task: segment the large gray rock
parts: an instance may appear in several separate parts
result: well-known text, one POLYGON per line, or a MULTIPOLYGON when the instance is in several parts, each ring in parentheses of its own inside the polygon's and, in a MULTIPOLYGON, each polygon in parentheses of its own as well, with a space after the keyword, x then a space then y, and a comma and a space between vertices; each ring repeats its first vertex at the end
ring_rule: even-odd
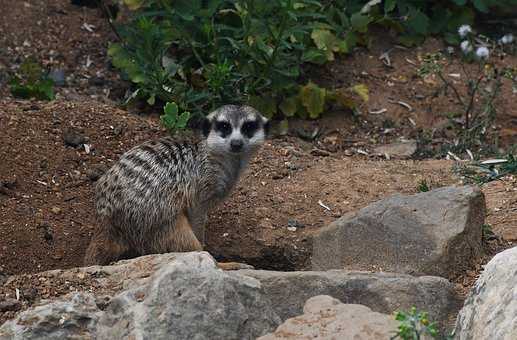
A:
POLYGON ((452 320, 461 306, 452 284, 444 278, 427 276, 415 277, 403 274, 381 273, 352 272, 341 270, 333 270, 325 272, 282 272, 251 270, 243 270, 232 273, 232 275, 245 275, 255 278, 260 281, 264 290, 278 315, 284 320, 302 314, 304 304, 309 298, 319 295, 328 295, 346 304, 362 304, 377 312, 390 314, 400 310, 408 310, 414 306, 419 310, 427 311, 431 320, 436 321, 442 330, 450 329, 452 325, 452 320))
POLYGON ((206 252, 194 252, 144 256, 135 260, 122 261, 116 265, 103 267, 98 266, 60 271, 52 271, 47 274, 65 278, 80 275, 90 275, 97 278, 95 286, 114 287, 118 290, 109 301, 90 294, 76 294, 70 302, 68 295, 60 300, 34 307, 20 314, 0 327, 0 339, 158 339, 253 339, 273 330, 281 321, 263 292, 260 282, 250 277, 231 275, 217 268, 212 257, 206 252))
POLYGON ((215 268, 214 262, 207 254, 199 253, 184 254, 180 261, 176 261, 158 271, 153 277, 149 285, 132 289, 121 294, 114 298, 100 321, 99 337, 107 339, 238 339, 253 339, 275 328, 281 321, 272 308, 269 301, 263 294, 260 283, 256 280, 248 277, 231 276, 221 270, 215 268))
POLYGON ((464 340, 482 340, 486 339, 513 340, 517 339, 517 246, 498 254, 486 265, 484 270, 468 297, 457 319, 455 334, 455 339, 464 340))
POLYGON ((313 238, 312 270, 342 269, 383 271, 406 273, 416 275, 437 275, 447 277, 466 269, 483 254, 482 247, 482 227, 485 215, 485 200, 480 190, 474 187, 446 187, 410 196, 396 195, 367 206, 356 213, 345 216, 319 231, 313 238))
POLYGON ((278 340, 319 339, 323 340, 342 339, 383 340, 389 340, 396 334, 398 325, 393 316, 374 312, 366 306, 354 304, 344 304, 337 300, 329 296, 317 296, 308 300, 305 305, 303 310, 304 314, 287 320, 283 324, 279 326, 275 332, 259 338, 258 340, 278 340))
POLYGON ((16 319, 4 323, 0 329, 0 340, 25 340, 84 339, 91 339, 95 338, 95 331, 101 312, 96 305, 94 297, 90 294, 76 293, 68 297, 68 301, 58 301, 42 305, 20 313, 16 319))

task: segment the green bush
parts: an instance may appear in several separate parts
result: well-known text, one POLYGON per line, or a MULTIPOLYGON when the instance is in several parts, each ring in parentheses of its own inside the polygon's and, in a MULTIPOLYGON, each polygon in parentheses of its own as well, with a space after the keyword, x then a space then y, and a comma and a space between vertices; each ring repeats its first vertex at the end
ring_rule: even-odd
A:
POLYGON ((48 78, 41 65, 31 58, 29 58, 21 64, 17 73, 10 79, 9 83, 10 91, 14 97, 29 99, 34 98, 41 100, 54 100, 54 94, 53 87, 54 83, 52 79, 48 78))
MULTIPOLYGON (((400 41, 408 45, 419 43, 429 34, 455 32, 459 25, 471 23, 477 12, 485 12, 493 6, 517 5, 517 0, 496 1, 488 0, 461 0, 439 1, 409 0, 363 1, 272 0, 266 1, 244 0, 123 0, 133 14, 127 22, 117 27, 121 42, 110 45, 109 52, 113 62, 137 87, 129 99, 144 98, 152 106, 156 101, 177 103, 180 109, 199 114, 225 103, 249 103, 270 117, 274 115, 287 117, 292 116, 318 118, 328 103, 334 102, 353 108, 357 103, 352 97, 368 98, 367 89, 359 83, 349 89, 324 89, 307 79, 303 64, 321 65, 335 59, 337 54, 349 53, 357 45, 369 45, 368 28, 372 23, 400 31, 400 41)), ((457 34, 448 34, 450 39, 456 39, 457 34)))
POLYGON ((308 81, 302 88, 298 83, 303 77, 302 63, 322 64, 335 59, 335 54, 348 52, 357 44, 366 42, 364 35, 372 18, 359 12, 349 15, 336 4, 310 0, 283 0, 261 1, 242 0, 230 1, 133 1, 126 1, 134 11, 132 20, 118 29, 122 42, 110 45, 109 52, 115 66, 123 71, 137 87, 131 98, 145 98, 151 105, 158 99, 164 102, 175 102, 183 109, 191 111, 195 114, 229 102, 245 102, 250 103, 269 116, 282 112, 285 116, 318 117, 323 110, 326 101, 338 98, 308 81))

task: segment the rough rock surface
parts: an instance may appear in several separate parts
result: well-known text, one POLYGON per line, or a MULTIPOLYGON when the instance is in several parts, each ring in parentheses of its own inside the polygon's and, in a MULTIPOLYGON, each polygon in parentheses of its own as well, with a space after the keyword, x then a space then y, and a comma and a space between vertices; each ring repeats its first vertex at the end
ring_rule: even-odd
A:
POLYGON ((4 323, 0 328, 0 340, 33 340, 76 339, 90 339, 94 338, 96 326, 101 313, 95 303, 95 298, 90 294, 76 293, 69 296, 68 301, 58 301, 42 305, 20 313, 16 319, 4 323))
POLYGON ((418 275, 437 275, 447 277, 465 270, 482 255, 482 229, 485 213, 485 199, 479 188, 467 187, 446 187, 410 196, 396 195, 370 205, 353 214, 346 215, 318 232, 313 238, 313 253, 312 264, 313 270, 341 269, 397 272, 418 275))
POLYGON ((429 313, 430 319, 437 322, 442 330, 450 329, 452 320, 461 306, 458 298, 454 290, 454 285, 444 278, 427 276, 415 277, 403 274, 355 272, 340 270, 333 270, 325 272, 283 272, 252 270, 242 270, 230 274, 250 276, 260 281, 265 293, 269 298, 275 310, 282 320, 300 315, 303 311, 303 305, 309 298, 319 295, 328 295, 346 304, 362 304, 377 312, 390 314, 398 310, 408 310, 413 306, 429 313))
MULTIPOLYGON (((171 333, 177 339, 254 339, 274 329, 281 321, 263 292, 259 281, 249 277, 231 275, 217 268, 211 256, 204 252, 193 253, 152 255, 122 262, 112 266, 83 268, 83 273, 94 273, 101 278, 102 285, 111 285, 119 278, 121 291, 110 299, 80 293, 73 295, 71 301, 65 301, 71 297, 67 295, 60 300, 34 307, 21 313, 14 319, 3 324, 0 328, 0 339, 54 339, 58 338, 75 339, 171 339, 171 333)), ((60 275, 77 275, 77 270, 65 272, 60 275)))
POLYGON ((262 294, 260 282, 252 278, 231 276, 219 269, 215 269, 213 260, 206 254, 191 253, 178 261, 167 266, 156 273, 148 286, 138 287, 122 293, 112 300, 100 322, 99 333, 100 338, 123 339, 129 338, 142 339, 171 339, 171 334, 176 339, 254 339, 277 326, 281 321, 271 307, 269 300, 262 294))
POLYGON ((486 265, 484 270, 471 292, 458 316, 455 333, 455 339, 464 340, 476 340, 487 339, 510 340, 517 339, 517 246, 498 254, 486 265))
POLYGON ((275 332, 259 338, 258 340, 275 340, 288 339, 292 340, 307 339, 319 339, 323 340, 340 339, 384 340, 389 340, 397 332, 398 322, 395 321, 393 315, 390 315, 374 312, 369 308, 365 306, 356 304, 343 304, 340 301, 329 296, 322 295, 311 298, 305 304, 302 315, 289 319, 279 326, 275 332))

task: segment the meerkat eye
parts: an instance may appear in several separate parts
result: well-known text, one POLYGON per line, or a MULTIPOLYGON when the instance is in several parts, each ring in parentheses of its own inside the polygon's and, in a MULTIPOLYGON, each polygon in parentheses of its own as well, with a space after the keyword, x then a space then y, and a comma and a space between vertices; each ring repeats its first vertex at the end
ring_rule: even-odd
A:
POLYGON ((245 122, 244 122, 241 128, 242 134, 249 138, 251 138, 258 129, 258 122, 256 121, 247 121, 245 122))
POLYGON ((231 134, 232 130, 232 128, 231 124, 225 121, 216 121, 215 128, 216 131, 220 132, 221 136, 224 137, 225 137, 231 134))

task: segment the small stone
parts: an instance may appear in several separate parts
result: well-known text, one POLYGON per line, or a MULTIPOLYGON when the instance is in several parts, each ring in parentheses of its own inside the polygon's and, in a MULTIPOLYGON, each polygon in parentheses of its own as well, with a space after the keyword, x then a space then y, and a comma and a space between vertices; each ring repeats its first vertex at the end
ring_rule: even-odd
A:
POLYGON ((38 293, 37 289, 33 288, 29 288, 29 289, 24 291, 23 294, 24 299, 31 302, 35 300, 38 294, 38 293))
POLYGON ((19 310, 21 307, 21 302, 15 299, 9 298, 5 299, 7 300, 1 301, 0 302, 0 312, 15 311, 19 310))
POLYGON ((272 175, 272 179, 276 180, 284 178, 288 176, 288 173, 285 171, 280 171, 278 172, 277 172, 272 175))
POLYGON ((53 69, 48 73, 49 78, 53 80, 55 85, 58 86, 64 86, 65 82, 65 73, 63 69, 53 69))
MULTIPOLYGON (((38 228, 43 229, 43 238, 49 243, 53 241, 53 236, 51 226, 48 222, 42 222, 39 226, 38 224, 38 228)), ((58 209, 60 210, 59 207, 58 209)), ((55 208, 57 208, 56 206, 55 208)))
POLYGON ((89 84, 95 86, 102 86, 106 85, 106 80, 104 78, 98 77, 93 77, 88 80, 89 84))
POLYGON ((69 146, 76 147, 80 146, 81 145, 86 142, 86 138, 77 131, 71 128, 69 128, 64 132, 64 136, 63 136, 65 144, 69 146))
POLYGON ((1 185, 8 189, 12 189, 11 190, 15 188, 17 184, 17 178, 13 177, 11 178, 5 179, 0 182, 1 185))
POLYGON ((121 135, 124 131, 125 130, 124 126, 117 126, 113 128, 113 134, 116 136, 121 135))
POLYGON ((61 213, 62 209, 58 207, 52 207, 51 209, 52 213, 57 214, 61 213))
POLYGON ((61 260, 63 258, 63 254, 61 253, 57 253, 53 255, 52 258, 52 259, 57 260, 61 260))
POLYGON ((317 156, 326 157, 330 155, 330 153, 328 151, 316 148, 314 150, 313 148, 310 152, 312 155, 317 156))
POLYGON ((287 227, 288 230, 294 232, 298 229, 295 227, 287 227))
POLYGON ((290 170, 297 170, 300 168, 297 165, 291 162, 285 162, 285 166, 290 170))
POLYGON ((99 296, 95 298, 95 302, 97 306, 100 310, 105 310, 109 305, 111 301, 112 297, 108 295, 102 295, 104 296, 99 296))
POLYGON ((305 225, 294 219, 288 219, 288 227, 300 228, 304 228, 305 226, 305 225))
POLYGON ((0 267, 0 286, 4 284, 3 283, 7 281, 8 276, 4 271, 3 267, 0 267))

